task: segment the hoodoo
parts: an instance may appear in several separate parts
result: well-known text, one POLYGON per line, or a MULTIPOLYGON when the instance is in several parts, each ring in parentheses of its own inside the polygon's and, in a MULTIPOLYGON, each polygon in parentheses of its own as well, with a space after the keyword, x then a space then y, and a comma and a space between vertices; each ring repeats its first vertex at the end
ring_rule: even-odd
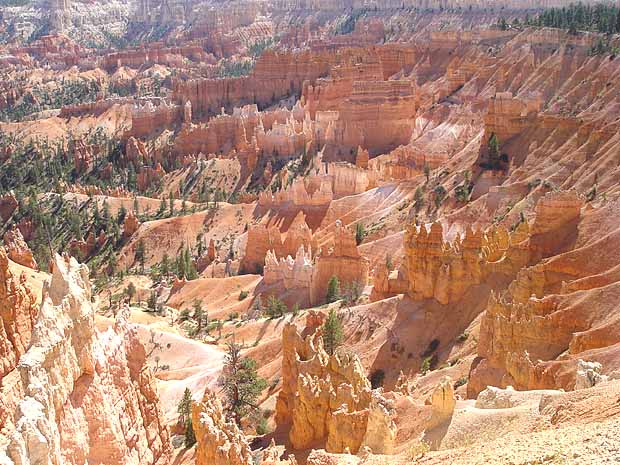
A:
POLYGON ((0 0, 0 465, 372 465, 577 464, 620 463, 620 126, 620 6, 603 0, 424 0, 60 0, 46 1, 0 0))

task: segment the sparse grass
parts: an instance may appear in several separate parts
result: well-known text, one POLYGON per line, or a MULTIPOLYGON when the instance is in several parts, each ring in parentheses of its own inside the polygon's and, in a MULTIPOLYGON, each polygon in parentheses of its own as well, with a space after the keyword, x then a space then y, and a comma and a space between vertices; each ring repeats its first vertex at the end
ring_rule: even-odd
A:
POLYGON ((423 440, 419 440, 410 446, 408 450, 408 459, 412 461, 419 459, 423 457, 430 451, 430 445, 423 440))
POLYGON ((468 381, 468 377, 466 376, 462 376, 454 382, 454 387, 455 389, 466 384, 468 381))

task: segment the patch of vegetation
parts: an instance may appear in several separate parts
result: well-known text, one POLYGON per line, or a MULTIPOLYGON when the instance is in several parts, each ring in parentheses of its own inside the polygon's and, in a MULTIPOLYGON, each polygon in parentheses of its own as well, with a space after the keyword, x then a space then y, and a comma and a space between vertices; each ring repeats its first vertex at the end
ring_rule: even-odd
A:
POLYGON ((461 377, 455 381, 453 386, 455 390, 456 389, 468 383, 468 378, 467 376, 463 376, 461 377))
POLYGON ((423 440, 419 440, 421 441, 417 441, 409 447, 408 456, 409 460, 414 461, 424 457, 430 450, 430 445, 423 440))
POLYGON ((342 22, 337 25, 334 31, 334 35, 343 35, 352 33, 355 29, 357 21, 368 13, 368 10, 364 8, 357 10, 355 10, 348 15, 346 17, 342 22))
POLYGON ((501 153, 500 141, 496 134, 492 133, 489 138, 487 142, 487 153, 488 155, 487 160, 479 164, 483 169, 494 170, 498 170, 502 168, 504 164, 508 162, 508 156, 501 153))
POLYGON ((252 57, 257 58, 261 56, 265 50, 272 48, 277 42, 277 37, 270 37, 256 42, 251 45, 248 50, 249 53, 252 57))
POLYGON ((186 388, 182 397, 177 407, 177 411, 179 415, 179 422, 183 427, 183 432, 185 439, 184 444, 186 448, 190 448, 196 443, 196 439, 193 428, 191 412, 193 403, 192 395, 190 389, 186 388))
POLYGON ((328 354, 333 355, 337 348, 342 344, 343 338, 343 330, 341 321, 335 309, 331 308, 327 318, 324 323, 322 337, 324 348, 328 354))
POLYGON ((240 425, 242 420, 250 413, 257 410, 257 401, 260 394, 267 386, 266 381, 257 374, 257 362, 251 358, 241 356, 241 345, 237 344, 234 340, 227 343, 227 349, 223 371, 223 376, 222 380, 224 393, 226 400, 226 409, 228 416, 240 425))
POLYGON ((445 188, 441 185, 437 185, 433 190, 435 206, 437 209, 441 205, 447 194, 447 192, 445 188))
POLYGON ((286 304, 278 298, 274 296, 270 296, 267 300, 267 303, 263 309, 263 313, 266 317, 271 318, 277 318, 281 317, 288 312, 288 308, 286 304))
POLYGON ((616 33, 620 33, 620 7, 613 3, 606 3, 586 4, 579 2, 560 8, 555 7, 546 9, 534 17, 526 17, 525 24, 529 26, 548 27, 563 29, 575 34, 579 30, 611 34, 616 33))
POLYGON ((356 244, 359 245, 362 243, 367 234, 365 227, 362 223, 357 223, 356 226, 356 236, 355 234, 356 240, 356 244))
POLYGON ((54 109, 58 109, 64 106, 92 102, 96 100, 102 89, 101 84, 94 80, 67 80, 61 79, 57 86, 51 88, 45 85, 41 84, 35 86, 19 100, 17 104, 0 110, 0 121, 22 121, 28 116, 45 110, 54 109))
POLYGON ((345 284, 342 294, 342 298, 346 306, 351 306, 357 303, 362 294, 363 288, 362 284, 358 281, 352 281, 351 283, 345 284))
POLYGON ((340 287, 340 283, 338 277, 334 275, 330 279, 328 283, 328 287, 326 295, 326 299, 327 303, 331 303, 341 299, 340 287))
POLYGON ((218 78, 239 77, 246 76, 250 75, 254 67, 254 62, 246 60, 247 61, 238 61, 226 59, 220 62, 216 71, 215 76, 218 78))

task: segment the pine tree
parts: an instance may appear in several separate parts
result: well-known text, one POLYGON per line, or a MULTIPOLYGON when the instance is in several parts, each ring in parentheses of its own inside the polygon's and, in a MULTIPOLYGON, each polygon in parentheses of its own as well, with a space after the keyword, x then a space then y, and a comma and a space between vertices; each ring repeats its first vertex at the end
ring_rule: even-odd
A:
POLYGON ((497 168, 499 164, 500 158, 500 146, 499 141, 495 133, 492 133, 490 137, 488 142, 489 160, 492 168, 497 168))
POLYGON ((162 197, 160 204, 157 214, 158 217, 163 217, 163 216, 165 213, 166 207, 166 203, 164 199, 162 197))
POLYGON ((256 402, 260 394, 266 386, 266 381, 257 375, 257 365, 254 359, 241 357, 241 346, 234 341, 234 338, 232 342, 227 343, 227 350, 223 372, 223 383, 224 391, 227 403, 226 408, 229 415, 240 425, 242 419, 257 408, 256 402))
POLYGON ((191 391, 187 388, 186 388, 177 408, 177 412, 179 413, 179 423, 183 425, 185 440, 185 447, 189 448, 195 444, 196 440, 193 429, 191 412, 193 401, 191 391))
POLYGON ((338 279, 335 275, 330 278, 328 283, 328 287, 326 297, 327 303, 331 303, 336 301, 340 299, 340 284, 338 279))
POLYGON ((148 308, 154 311, 158 310, 157 309, 157 293, 154 291, 152 291, 148 298, 147 303, 148 308))
POLYGON ((194 309, 193 318, 197 324, 197 328, 196 333, 200 333, 204 327, 208 325, 208 314, 202 307, 201 300, 195 300, 193 304, 193 311, 194 309))
POLYGON ((170 273, 170 266, 169 257, 167 253, 164 253, 160 266, 160 271, 162 276, 166 278, 168 278, 168 277, 170 273))
POLYGON ((128 303, 131 304, 131 301, 132 299, 135 295, 137 290, 135 286, 131 281, 126 288, 125 291, 126 296, 127 294, 128 299, 128 303))
POLYGON ((288 311, 288 307, 281 300, 274 296, 269 296, 266 307, 264 310, 265 315, 270 318, 276 318, 283 317, 284 313, 288 311))
POLYGON ((122 204, 117 214, 117 216, 116 221, 118 225, 123 224, 125 218, 127 214, 127 210, 125 208, 122 204))
POLYGON ((110 215, 109 206, 107 200, 104 200, 103 205, 103 210, 102 214, 103 220, 107 228, 108 225, 110 220, 110 215))
POLYGON ((364 225, 361 223, 357 223, 356 226, 356 244, 359 245, 362 243, 366 235, 366 231, 364 225))
POLYGON ((171 191, 169 194, 169 212, 171 217, 174 216, 174 199, 171 191))
POLYGON ((343 336, 342 324, 334 308, 332 308, 329 313, 327 318, 323 326, 323 334, 322 336, 324 348, 328 354, 333 355, 336 349, 342 344, 343 336))
POLYGON ((430 179, 430 169, 429 165, 425 163, 423 168, 425 177, 426 179, 426 183, 428 183, 430 179))
POLYGON ((142 272, 144 272, 145 258, 145 246, 144 242, 141 238, 137 244, 135 254, 135 259, 140 263, 142 272))
POLYGON ((186 280, 192 280, 197 279, 198 275, 197 271, 190 252, 190 248, 186 248, 182 254, 182 260, 184 264, 185 276, 186 280))

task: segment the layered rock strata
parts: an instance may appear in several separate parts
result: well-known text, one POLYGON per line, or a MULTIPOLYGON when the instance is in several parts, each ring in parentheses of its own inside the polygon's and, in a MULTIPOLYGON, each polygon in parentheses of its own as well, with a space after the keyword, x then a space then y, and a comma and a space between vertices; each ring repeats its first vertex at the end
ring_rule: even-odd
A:
POLYGON ((19 373, 18 388, 12 391, 15 409, 8 414, 3 427, 4 441, 0 443, 0 462, 10 464, 81 464, 85 463, 132 464, 166 464, 170 458, 169 435, 163 423, 155 381, 146 363, 146 353, 133 327, 128 324, 129 309, 122 310, 113 327, 100 335, 95 328, 94 310, 90 302, 91 293, 87 267, 72 259, 57 256, 54 262, 51 281, 45 285, 42 305, 33 328, 30 346, 21 356, 15 370, 19 373))

